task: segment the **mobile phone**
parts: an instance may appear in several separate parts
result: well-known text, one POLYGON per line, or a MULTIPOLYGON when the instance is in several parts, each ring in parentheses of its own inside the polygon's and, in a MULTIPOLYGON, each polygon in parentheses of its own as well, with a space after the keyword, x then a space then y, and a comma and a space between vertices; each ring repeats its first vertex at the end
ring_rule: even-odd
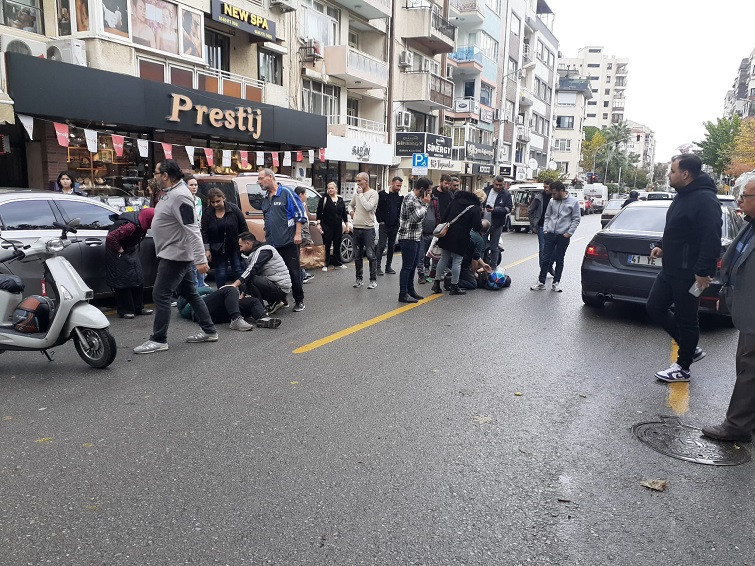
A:
POLYGON ((697 282, 696 282, 689 288, 689 293, 696 297, 700 297, 703 291, 703 289, 699 286, 697 282))

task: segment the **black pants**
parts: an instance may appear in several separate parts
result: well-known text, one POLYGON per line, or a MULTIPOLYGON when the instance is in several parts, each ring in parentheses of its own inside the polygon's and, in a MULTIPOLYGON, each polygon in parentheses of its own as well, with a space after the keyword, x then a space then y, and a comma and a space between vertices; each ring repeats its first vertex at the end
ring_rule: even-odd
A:
POLYGON ((554 262, 556 263, 553 281, 555 283, 561 282, 560 281, 564 265, 564 258, 571 239, 559 234, 547 233, 544 236, 543 260, 540 266, 539 283, 545 283, 547 274, 554 262))
POLYGON ((250 278, 245 287, 245 293, 249 295, 272 304, 278 301, 285 301, 287 294, 271 280, 264 276, 256 275, 250 278))
POLYGON ((114 288, 113 290, 116 303, 117 314, 120 316, 127 314, 136 314, 140 312, 144 309, 143 294, 143 284, 138 286, 127 288, 114 288))
POLYGON ((646 308, 651 319, 662 326, 671 337, 677 342, 679 349, 677 362, 684 370, 689 370, 699 338, 698 310, 699 298, 689 293, 689 289, 695 281, 694 276, 684 277, 672 277, 661 270, 654 283, 647 301, 646 308), (674 307, 673 315, 670 309, 672 303, 674 307))
POLYGON ((207 307, 196 289, 196 280, 192 268, 192 262, 184 262, 160 259, 152 293, 155 306, 155 315, 153 323, 153 332, 150 339, 156 342, 167 343, 167 333, 170 321, 172 296, 174 291, 190 303, 203 331, 208 334, 213 334, 217 332, 211 318, 207 307))
POLYGON ((296 303, 303 303, 304 298, 299 255, 299 246, 293 243, 276 248, 287 266, 292 284, 292 295, 296 303))
POLYGON ((340 250, 342 239, 342 225, 340 222, 336 225, 321 224, 323 232, 323 243, 325 247, 325 264, 326 266, 331 264, 336 267, 342 265, 340 250), (333 250, 331 254, 331 244, 333 248, 333 250))
POLYGON ((379 232, 378 245, 376 253, 377 261, 377 267, 380 268, 382 259, 384 252, 386 255, 386 269, 391 267, 399 226, 399 225, 390 227, 383 223, 379 224, 379 232))
POLYGON ((240 299, 240 294, 237 288, 230 286, 226 286, 210 294, 203 297, 209 312, 214 323, 228 323, 237 318, 242 317, 247 318, 252 316, 255 320, 266 316, 265 310, 261 302, 258 298, 250 296, 240 299))

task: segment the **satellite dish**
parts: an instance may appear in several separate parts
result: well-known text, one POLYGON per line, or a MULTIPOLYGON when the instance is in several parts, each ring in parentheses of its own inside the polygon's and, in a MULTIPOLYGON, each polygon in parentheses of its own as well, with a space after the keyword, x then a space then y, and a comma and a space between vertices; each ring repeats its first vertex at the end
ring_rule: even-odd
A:
POLYGON ((557 169, 557 166, 556 162, 551 160, 551 161, 548 162, 548 169, 554 170, 557 169))
POLYGON ((538 167, 538 163, 536 159, 532 158, 528 161, 528 167, 531 169, 535 169, 538 167))

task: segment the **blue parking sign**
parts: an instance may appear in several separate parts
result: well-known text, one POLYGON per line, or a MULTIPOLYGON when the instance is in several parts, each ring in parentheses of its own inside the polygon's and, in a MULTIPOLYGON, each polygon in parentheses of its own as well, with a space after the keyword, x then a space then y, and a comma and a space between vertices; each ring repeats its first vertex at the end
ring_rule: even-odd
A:
POLYGON ((412 167, 425 168, 429 167, 429 159, 428 154, 424 153, 413 153, 412 156, 412 167))

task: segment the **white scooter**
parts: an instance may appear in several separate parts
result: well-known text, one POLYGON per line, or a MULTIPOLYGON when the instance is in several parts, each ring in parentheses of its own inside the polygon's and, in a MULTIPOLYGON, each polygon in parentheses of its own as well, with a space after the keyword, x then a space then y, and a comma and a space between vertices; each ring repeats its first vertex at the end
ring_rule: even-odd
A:
POLYGON ((15 330, 12 319, 14 311, 23 298, 23 281, 12 275, 0 275, 0 353, 6 350, 27 351, 41 351, 52 362, 53 356, 49 349, 73 339, 78 353, 85 362, 94 368, 105 368, 113 362, 117 353, 117 345, 109 330, 109 321, 101 311, 88 302, 94 294, 68 260, 57 255, 71 243, 67 238, 67 232, 76 233, 79 222, 77 218, 68 224, 54 223, 54 227, 62 229, 61 238, 41 239, 22 248, 0 237, 0 241, 11 244, 10 255, 0 256, 0 262, 23 261, 40 261, 43 267, 43 295, 47 289, 53 295, 55 307, 53 317, 47 329, 36 333, 23 333, 15 330))

